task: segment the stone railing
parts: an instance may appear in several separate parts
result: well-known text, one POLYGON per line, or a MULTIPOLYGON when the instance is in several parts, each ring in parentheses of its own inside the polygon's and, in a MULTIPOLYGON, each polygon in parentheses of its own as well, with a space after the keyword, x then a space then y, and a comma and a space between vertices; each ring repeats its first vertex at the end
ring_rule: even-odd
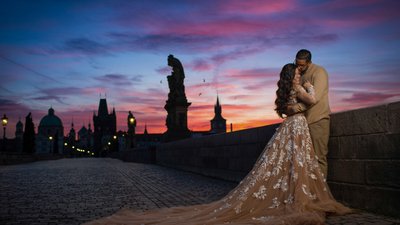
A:
POLYGON ((400 217, 400 102, 395 102, 390 104, 344 112, 334 114, 331 118, 331 129, 328 158, 329 162, 328 181, 334 196, 339 200, 345 202, 354 207, 392 216, 400 217))
POLYGON ((213 177, 234 181, 240 181, 250 170, 266 144, 274 133, 279 124, 273 125, 227 133, 182 140, 174 142, 158 145, 156 151, 156 163, 162 165, 189 171, 213 177))
MULTIPOLYGON (((329 163, 328 182, 333 194, 338 200, 355 208, 368 210, 374 212, 397 217, 400 215, 400 101, 390 104, 337 113, 331 116, 331 133, 328 159, 329 163)), ((157 164, 232 181, 239 181, 249 172, 268 141, 274 133, 279 124, 228 133, 189 139, 158 145, 155 154, 157 164)), ((135 155, 139 157, 130 157, 130 161, 145 162, 139 156, 154 157, 154 152, 142 150, 135 155)), ((129 154, 122 158, 127 158, 129 154)))

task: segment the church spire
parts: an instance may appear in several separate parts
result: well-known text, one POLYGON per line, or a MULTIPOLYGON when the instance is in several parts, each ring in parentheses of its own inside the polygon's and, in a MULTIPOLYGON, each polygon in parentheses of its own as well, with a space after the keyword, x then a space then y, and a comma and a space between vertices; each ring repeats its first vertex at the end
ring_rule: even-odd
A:
POLYGON ((147 135, 148 134, 147 127, 147 123, 145 123, 145 125, 144 134, 147 135))
POLYGON ((226 121, 222 116, 222 108, 219 101, 219 97, 217 94, 217 98, 216 103, 214 107, 214 111, 215 113, 214 118, 210 121, 211 123, 211 129, 210 133, 222 133, 226 132, 226 121))
POLYGON ((217 99, 216 103, 214 107, 215 117, 217 118, 221 117, 222 119, 222 108, 219 101, 219 97, 217 94, 217 99))

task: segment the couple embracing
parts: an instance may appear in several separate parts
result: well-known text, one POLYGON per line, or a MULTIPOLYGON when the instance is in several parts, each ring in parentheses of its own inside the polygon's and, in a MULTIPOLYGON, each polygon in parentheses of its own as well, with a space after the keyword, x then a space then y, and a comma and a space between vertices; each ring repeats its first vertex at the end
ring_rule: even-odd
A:
POLYGON ((142 212, 129 210, 122 210, 111 216, 87 223, 89 224, 191 224, 195 225, 206 224, 266 224, 270 225, 283 224, 293 225, 308 224, 324 224, 327 215, 340 215, 349 213, 352 211, 334 199, 326 182, 327 170, 327 161, 326 156, 328 151, 329 129, 328 77, 324 68, 312 63, 310 51, 303 49, 296 54, 296 63, 286 64, 281 70, 276 93, 275 110, 284 120, 266 146, 250 172, 230 193, 220 200, 207 204, 184 207, 166 208, 142 212))

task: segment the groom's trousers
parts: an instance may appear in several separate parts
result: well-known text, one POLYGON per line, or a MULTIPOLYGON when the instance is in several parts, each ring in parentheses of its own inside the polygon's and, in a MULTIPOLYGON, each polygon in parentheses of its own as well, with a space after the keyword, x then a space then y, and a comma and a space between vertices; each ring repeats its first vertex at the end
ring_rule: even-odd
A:
POLYGON ((318 162, 321 170, 323 173, 325 178, 327 177, 328 163, 327 164, 328 144, 330 132, 330 120, 327 118, 323 119, 311 124, 309 124, 309 128, 314 148, 315 153, 318 158, 318 162))

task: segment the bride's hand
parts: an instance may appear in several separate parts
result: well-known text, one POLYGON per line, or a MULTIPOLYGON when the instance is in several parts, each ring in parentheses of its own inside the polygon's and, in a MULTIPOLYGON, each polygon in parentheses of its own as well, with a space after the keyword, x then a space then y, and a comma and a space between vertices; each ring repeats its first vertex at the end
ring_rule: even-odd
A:
POLYGON ((303 87, 307 89, 313 86, 309 81, 306 81, 303 83, 303 87))

